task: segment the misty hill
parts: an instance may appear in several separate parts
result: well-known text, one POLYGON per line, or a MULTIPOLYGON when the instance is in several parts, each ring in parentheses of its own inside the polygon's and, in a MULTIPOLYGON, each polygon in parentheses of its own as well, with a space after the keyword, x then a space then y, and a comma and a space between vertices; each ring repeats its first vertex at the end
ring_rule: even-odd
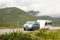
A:
POLYGON ((48 16, 36 16, 38 17, 42 20, 54 20, 55 18, 48 16))
POLYGON ((38 11, 31 10, 26 12, 29 13, 31 15, 35 16, 39 13, 41 12, 38 11))
POLYGON ((54 24, 56 23, 56 25, 60 25, 60 17, 54 19, 56 20, 54 24))
POLYGON ((36 17, 33 16, 28 14, 24 11, 20 9, 13 7, 9 8, 0 9, 0 26, 6 26, 7 27, 12 26, 17 27, 15 26, 20 26, 21 27, 26 21, 31 20, 36 20, 36 17))

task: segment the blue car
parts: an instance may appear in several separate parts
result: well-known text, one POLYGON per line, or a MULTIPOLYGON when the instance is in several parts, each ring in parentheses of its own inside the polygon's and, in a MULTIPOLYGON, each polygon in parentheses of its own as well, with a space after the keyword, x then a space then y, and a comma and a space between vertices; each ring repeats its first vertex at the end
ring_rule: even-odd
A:
POLYGON ((23 28, 25 29, 23 30, 31 31, 40 29, 40 27, 39 23, 38 23, 35 21, 29 21, 25 23, 23 28))

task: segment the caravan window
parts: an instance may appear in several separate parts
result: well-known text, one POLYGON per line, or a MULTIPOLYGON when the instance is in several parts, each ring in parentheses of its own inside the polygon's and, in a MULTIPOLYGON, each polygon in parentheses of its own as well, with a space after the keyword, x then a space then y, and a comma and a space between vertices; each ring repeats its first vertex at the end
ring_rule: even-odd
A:
POLYGON ((47 25, 47 22, 44 24, 47 25))
POLYGON ((45 25, 52 25, 52 22, 46 22, 45 25))
POLYGON ((51 21, 50 23, 49 21, 48 25, 52 25, 51 21))

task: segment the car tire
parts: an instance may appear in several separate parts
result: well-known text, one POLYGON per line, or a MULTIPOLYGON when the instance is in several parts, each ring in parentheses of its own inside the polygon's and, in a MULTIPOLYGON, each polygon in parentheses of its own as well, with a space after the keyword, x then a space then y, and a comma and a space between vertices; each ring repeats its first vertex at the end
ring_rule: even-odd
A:
POLYGON ((24 30, 26 30, 25 28, 24 30))

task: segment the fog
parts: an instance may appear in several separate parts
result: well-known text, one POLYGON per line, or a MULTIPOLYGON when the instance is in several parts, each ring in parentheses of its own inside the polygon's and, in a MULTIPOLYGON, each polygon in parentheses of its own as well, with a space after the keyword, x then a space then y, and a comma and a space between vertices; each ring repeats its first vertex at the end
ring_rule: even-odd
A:
POLYGON ((60 0, 0 0, 0 8, 11 7, 17 7, 25 11, 32 10, 39 11, 41 12, 37 15, 39 16, 46 15, 54 17, 60 17, 60 0))

